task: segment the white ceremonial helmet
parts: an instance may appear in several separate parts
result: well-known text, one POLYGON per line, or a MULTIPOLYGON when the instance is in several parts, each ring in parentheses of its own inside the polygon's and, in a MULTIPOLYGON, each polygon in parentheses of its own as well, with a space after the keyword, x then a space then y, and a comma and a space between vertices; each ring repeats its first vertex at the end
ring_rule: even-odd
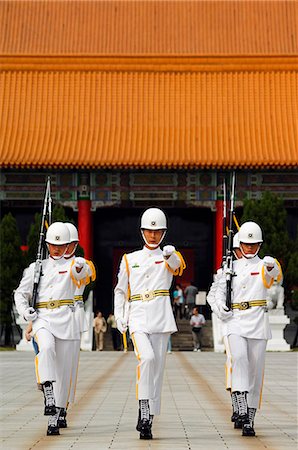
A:
POLYGON ((256 256, 258 252, 263 241, 262 236, 262 231, 260 227, 257 223, 250 221, 246 222, 240 227, 239 232, 240 249, 244 257, 250 259, 256 256), (257 250, 254 254, 248 254, 244 253, 242 247, 241 243, 248 244, 259 244, 259 246, 257 250))
POLYGON ((157 208, 148 208, 143 214, 141 218, 141 229, 157 230, 161 230, 162 229, 167 230, 167 222, 166 217, 164 213, 161 209, 157 208))
POLYGON ((239 234, 238 232, 234 235, 233 240, 233 249, 240 248, 239 234))
POLYGON ((70 233, 66 224, 65 224, 61 222, 54 222, 54 223, 50 225, 46 233, 46 237, 45 241, 47 244, 62 245, 69 244, 70 242, 70 233))
POLYGON ((140 225, 142 236, 145 242, 148 247, 153 248, 158 247, 163 240, 167 230, 167 221, 166 217, 164 213, 161 209, 157 208, 150 208, 145 211, 141 217, 141 225, 140 225), (156 245, 149 244, 146 239, 144 235, 144 230, 162 230, 164 231, 160 240, 156 245))
POLYGON ((263 242, 262 235, 262 231, 260 227, 257 223, 253 222, 246 222, 240 227, 239 232, 239 241, 248 244, 261 243, 263 242))
POLYGON ((69 231, 70 235, 70 243, 75 242, 79 242, 78 231, 75 225, 71 223, 65 223, 69 231))

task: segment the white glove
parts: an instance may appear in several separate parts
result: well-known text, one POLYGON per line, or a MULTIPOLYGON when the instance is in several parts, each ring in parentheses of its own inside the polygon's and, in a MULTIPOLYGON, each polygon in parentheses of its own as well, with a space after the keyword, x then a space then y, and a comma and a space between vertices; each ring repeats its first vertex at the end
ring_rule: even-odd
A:
POLYGON ((80 269, 85 265, 85 260, 86 262, 85 258, 80 257, 76 257, 75 260, 74 264, 75 268, 80 269))
POLYGON ((120 333, 125 333, 127 330, 127 323, 124 319, 118 318, 116 321, 117 325, 117 329, 118 329, 120 333))
POLYGON ((263 263, 265 267, 269 268, 273 268, 275 264, 275 259, 273 257, 269 256, 265 256, 263 259, 263 263))
POLYGON ((228 307, 224 304, 222 303, 218 305, 218 316, 220 320, 225 321, 231 318, 233 315, 232 311, 228 309, 228 307))
POLYGON ((38 316, 36 311, 35 311, 33 307, 30 307, 26 308, 23 314, 24 319, 27 321, 32 321, 36 320, 37 316, 38 316))
POLYGON ((176 250, 174 246, 170 245, 166 245, 168 246, 164 246, 163 251, 163 256, 166 258, 170 257, 175 251, 176 250))
POLYGON ((213 303, 215 304, 212 304, 211 308, 213 313, 216 314, 217 317, 219 317, 220 313, 219 309, 217 305, 218 304, 213 303))

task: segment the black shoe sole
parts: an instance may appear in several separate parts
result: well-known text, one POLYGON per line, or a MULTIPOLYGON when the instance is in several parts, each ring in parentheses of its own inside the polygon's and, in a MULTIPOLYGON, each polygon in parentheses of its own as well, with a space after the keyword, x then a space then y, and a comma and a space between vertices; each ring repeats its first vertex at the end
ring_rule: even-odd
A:
POLYGON ((61 428, 67 428, 67 423, 64 419, 63 421, 58 420, 58 427, 61 428))
POLYGON ((149 440, 153 439, 153 436, 151 435, 144 435, 140 434, 140 439, 143 440, 149 440))
POLYGON ((44 415, 47 416, 51 416, 56 414, 56 407, 54 406, 55 407, 51 406, 52 407, 46 406, 44 410, 44 415))
POLYGON ((47 431, 47 436, 58 435, 60 435, 59 428, 57 427, 50 427, 52 428, 48 428, 47 431))
POLYGON ((256 435, 254 430, 253 429, 245 430, 245 428, 243 428, 242 431, 242 436, 249 437, 254 437, 256 435))

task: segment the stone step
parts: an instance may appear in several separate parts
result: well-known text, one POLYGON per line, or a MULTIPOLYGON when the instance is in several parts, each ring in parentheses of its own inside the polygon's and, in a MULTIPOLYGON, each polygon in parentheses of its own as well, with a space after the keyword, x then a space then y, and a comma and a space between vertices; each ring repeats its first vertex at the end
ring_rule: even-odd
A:
MULTIPOLYGON (((172 349, 180 351, 189 351, 193 349, 193 343, 192 338, 191 327, 188 320, 182 319, 178 319, 177 324, 178 332, 172 335, 172 349)), ((212 323, 210 319, 203 328, 201 334, 201 340, 203 348, 213 348, 212 323)), ((113 351, 113 347, 111 334, 109 328, 104 337, 104 351, 113 351)), ((132 343, 128 341, 128 350, 133 350, 132 343)), ((123 347, 122 337, 121 339, 121 344, 123 347)), ((93 348, 94 350, 95 343, 93 348)))

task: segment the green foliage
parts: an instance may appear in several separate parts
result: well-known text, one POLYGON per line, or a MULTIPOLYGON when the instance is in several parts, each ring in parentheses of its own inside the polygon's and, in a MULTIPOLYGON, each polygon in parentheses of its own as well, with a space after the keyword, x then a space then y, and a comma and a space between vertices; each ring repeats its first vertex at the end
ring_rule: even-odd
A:
POLYGON ((53 207, 52 222, 58 222, 56 221, 63 222, 71 222, 67 216, 64 208, 62 205, 55 205, 54 209, 53 207))
POLYGON ((260 254, 261 256, 270 255, 277 258, 284 265, 285 261, 288 257, 290 246, 290 242, 287 230, 286 217, 287 219, 287 213, 282 199, 267 191, 260 200, 246 200, 244 203, 244 209, 241 223, 248 221, 254 221, 261 226, 263 233, 263 243, 260 254))
MULTIPOLYGON (((296 293, 297 300, 296 298, 297 308, 298 310, 298 228, 297 231, 297 235, 296 240, 293 246, 291 246, 291 252, 288 263, 287 270, 287 281, 290 287, 296 289, 293 293, 296 293)), ((293 300, 293 295, 292 298, 293 300)))
MULTIPOLYGON (((292 307, 294 310, 298 310, 298 289, 297 289, 293 291, 292 295, 292 299, 290 300, 292 300, 291 304, 292 302, 292 307)), ((296 318, 297 320, 298 322, 298 317, 296 318)), ((296 323, 298 324, 297 321, 296 323)))
POLYGON ((75 252, 75 256, 78 257, 84 257, 84 250, 78 243, 78 245, 75 252))
POLYGON ((4 216, 0 224, 0 277, 1 281, 0 292, 0 319, 1 323, 11 326, 12 319, 11 318, 12 302, 13 290, 17 287, 24 268, 24 261, 21 249, 20 250, 21 240, 15 219, 10 212, 4 216))
MULTIPOLYGON (((41 220, 42 216, 41 213, 36 213, 34 217, 34 223, 30 227, 29 233, 27 239, 28 250, 27 257, 27 265, 36 260, 39 239, 40 233, 41 220)), ((59 221, 64 222, 70 222, 70 221, 66 214, 63 206, 58 205, 53 208, 52 221, 53 222, 59 221)), ((44 255, 46 250, 46 246, 44 244, 44 255)))
POLYGON ((29 233, 27 239, 28 250, 27 255, 27 265, 36 260, 36 258, 38 247, 39 238, 41 222, 41 213, 36 213, 34 217, 34 223, 30 225, 29 233))
POLYGON ((294 285, 298 283, 297 261, 298 255, 295 251, 295 243, 290 240, 287 228, 287 212, 284 205, 283 199, 270 192, 266 192, 260 200, 245 200, 243 214, 241 223, 248 221, 254 221, 261 226, 263 233, 263 244, 260 253, 260 257, 267 255, 277 258, 281 264, 284 274, 284 283, 287 291, 294 285))

